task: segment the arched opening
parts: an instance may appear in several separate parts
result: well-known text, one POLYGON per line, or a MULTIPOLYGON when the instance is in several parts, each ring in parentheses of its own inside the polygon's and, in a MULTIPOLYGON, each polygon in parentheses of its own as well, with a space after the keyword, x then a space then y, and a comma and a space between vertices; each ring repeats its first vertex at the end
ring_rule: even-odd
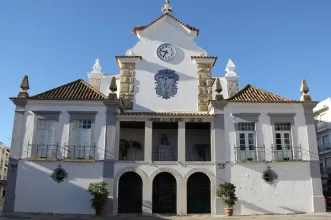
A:
POLYGON ((176 181, 175 177, 171 174, 166 172, 162 172, 155 176, 154 180, 153 181, 153 198, 152 207, 153 213, 174 214, 176 214, 176 190, 177 186, 176 185, 176 181))
POLYGON ((136 173, 134 172, 125 172, 120 178, 118 184, 118 213, 142 213, 142 195, 143 185, 141 177, 136 173))
POLYGON ((199 213, 211 213, 211 186, 209 177, 206 174, 198 172, 193 174, 188 178, 187 185, 187 212, 188 214, 199 213))

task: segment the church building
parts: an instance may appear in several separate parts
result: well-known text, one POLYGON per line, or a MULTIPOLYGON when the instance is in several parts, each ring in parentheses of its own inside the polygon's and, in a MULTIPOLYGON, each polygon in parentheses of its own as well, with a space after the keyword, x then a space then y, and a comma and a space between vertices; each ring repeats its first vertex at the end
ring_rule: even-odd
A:
MULTIPOLYGON (((217 60, 216 54, 210 55, 193 41, 199 34, 199 29, 185 23, 174 16, 170 2, 166 1, 158 18, 143 26, 134 27, 133 32, 138 38, 136 46, 122 45, 128 48, 126 52, 115 57, 119 70, 119 74, 106 74, 102 72, 100 61, 96 60, 92 70, 87 74, 88 80, 78 79, 39 94, 29 94, 29 76, 24 77, 19 94, 9 99, 16 105, 8 172, 8 183, 4 211, 46 213, 94 214, 87 189, 91 182, 106 181, 110 193, 105 211, 106 216, 127 213, 187 215, 205 213, 212 215, 224 215, 223 202, 215 195, 220 183, 229 182, 235 184, 238 200, 234 208, 234 215, 304 213, 325 212, 325 201, 323 195, 314 121, 313 110, 317 103, 311 99, 306 81, 301 82, 301 99, 290 100, 250 85, 239 87, 239 78, 233 61, 229 59, 223 76, 214 76, 212 72, 217 60), (63 171, 62 177, 54 177, 54 173, 59 170, 63 171)), ((249 75, 243 72, 242 78, 249 75)))

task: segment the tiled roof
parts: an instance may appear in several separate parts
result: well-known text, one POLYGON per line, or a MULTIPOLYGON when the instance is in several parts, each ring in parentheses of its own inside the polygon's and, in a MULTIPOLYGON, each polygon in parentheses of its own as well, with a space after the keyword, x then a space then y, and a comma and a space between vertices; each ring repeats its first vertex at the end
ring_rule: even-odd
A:
POLYGON ((242 102, 261 103, 303 103, 303 101, 294 100, 290 100, 274 94, 255 87, 249 84, 233 96, 223 101, 238 102, 242 102))
POLYGON ((198 112, 124 112, 118 115, 127 116, 213 116, 213 114, 198 112))
POLYGON ((107 96, 97 90, 92 86, 87 83, 84 80, 80 79, 69 83, 45 92, 29 97, 30 100, 91 100, 95 101, 100 100, 107 100, 107 96))
POLYGON ((181 25, 186 28, 192 31, 196 31, 198 36, 199 32, 199 29, 196 28, 183 23, 184 22, 182 22, 178 19, 172 15, 168 13, 167 13, 165 14, 164 14, 150 23, 150 24, 143 26, 138 26, 133 28, 132 32, 135 34, 137 34, 137 31, 141 31, 147 28, 161 19, 166 16, 168 16, 173 19, 181 25))

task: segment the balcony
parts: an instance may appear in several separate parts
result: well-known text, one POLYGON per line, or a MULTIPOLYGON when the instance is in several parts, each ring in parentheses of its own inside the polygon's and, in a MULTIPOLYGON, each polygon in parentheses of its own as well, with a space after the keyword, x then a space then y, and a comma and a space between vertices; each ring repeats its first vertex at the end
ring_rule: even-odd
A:
POLYGON ((316 131, 325 130, 323 129, 331 128, 331 126, 329 122, 324 121, 320 121, 315 124, 316 131))
POLYGON ((324 178, 328 179, 331 175, 331 167, 321 167, 320 169, 321 173, 321 177, 324 178))
POLYGON ((154 148, 152 151, 152 160, 155 161, 177 161, 177 152, 175 151, 170 147, 168 149, 164 148, 154 148))
POLYGON ((254 161, 261 161, 261 162, 265 161, 265 147, 260 147, 244 148, 236 147, 235 150, 235 161, 239 162, 254 161))
POLYGON ((119 156, 119 160, 124 161, 144 161, 144 153, 143 149, 122 149, 120 152, 119 156))
POLYGON ((330 151, 331 149, 331 144, 320 144, 322 145, 318 145, 318 149, 319 153, 325 152, 326 151, 330 151))
POLYGON ((298 160, 302 160, 302 151, 300 146, 298 147, 294 147, 286 145, 282 146, 278 145, 277 146, 272 148, 272 159, 275 161, 289 161, 298 160))
POLYGON ((59 149, 59 145, 46 145, 32 144, 28 144, 27 153, 27 158, 31 158, 50 159, 56 159, 57 157, 57 153, 59 149))
POLYGON ((187 152, 186 153, 186 161, 211 161, 210 146, 211 145, 197 145, 195 146, 197 147, 193 148, 187 152))
POLYGON ((69 159, 88 160, 94 160, 96 157, 96 146, 94 145, 67 145, 64 147, 63 158, 64 159, 69 159))

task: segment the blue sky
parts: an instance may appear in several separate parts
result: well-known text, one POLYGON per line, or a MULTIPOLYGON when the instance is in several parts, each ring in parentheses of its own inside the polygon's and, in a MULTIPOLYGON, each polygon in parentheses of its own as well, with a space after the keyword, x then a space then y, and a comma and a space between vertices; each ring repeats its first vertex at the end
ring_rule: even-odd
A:
MULTIPOLYGON (((118 69, 114 56, 124 55, 125 51, 136 43, 137 37, 131 33, 132 27, 147 24, 161 15, 160 9, 165 0, 55 0, 1 0, 0 5, 0 69, 1 82, 0 90, 1 114, 0 140, 10 146, 14 112, 14 106, 8 98, 17 95, 22 78, 25 74, 29 74, 30 84, 29 93, 32 95, 80 78, 87 80, 87 72, 91 70, 94 60, 99 57, 104 73, 117 73, 118 69)), ((300 95, 299 91, 301 79, 306 77, 313 100, 321 100, 330 96, 329 87, 331 76, 329 65, 331 61, 331 0, 325 0, 223 0, 171 0, 174 10, 173 15, 185 23, 200 29, 200 33, 196 41, 200 46, 208 51, 208 55, 219 57, 213 71, 213 75, 223 75, 225 66, 229 57, 235 62, 237 72, 240 76, 240 88, 244 87, 247 83, 291 99, 299 99, 300 95)))

